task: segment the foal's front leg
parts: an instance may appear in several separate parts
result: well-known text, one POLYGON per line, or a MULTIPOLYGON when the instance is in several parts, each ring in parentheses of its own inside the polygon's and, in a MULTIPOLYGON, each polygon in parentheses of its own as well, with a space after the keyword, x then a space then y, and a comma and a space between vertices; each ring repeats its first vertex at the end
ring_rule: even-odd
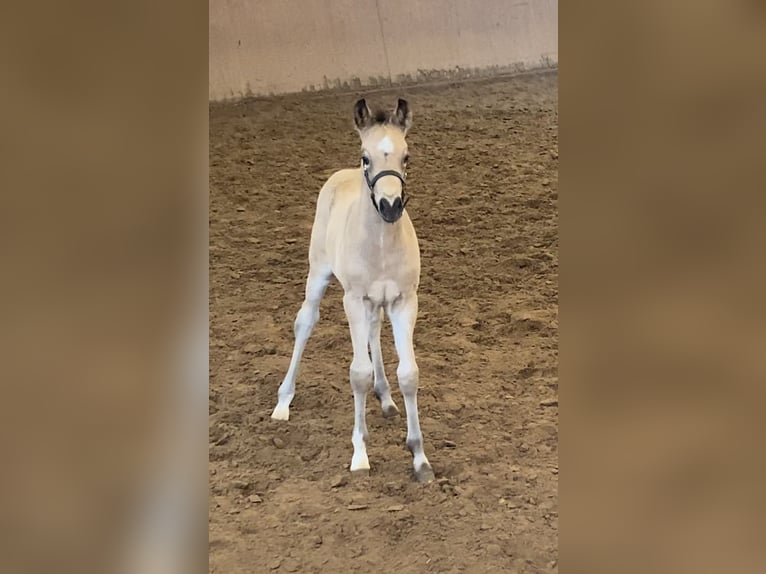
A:
POLYGON ((414 473, 419 482, 429 482, 434 480, 434 473, 424 451, 422 433, 420 428, 417 403, 417 395, 419 380, 419 371, 415 358, 413 346, 413 335, 418 307, 417 293, 404 294, 390 307, 389 314, 392 325, 396 348, 399 359, 397 374, 400 388, 404 398, 407 421, 407 438, 406 443, 413 456, 414 473))
POLYGON ((373 382, 373 366, 368 353, 368 340, 370 332, 371 312, 364 300, 360 297, 347 293, 343 299, 344 307, 349 323, 353 348, 353 358, 350 368, 350 382, 353 390, 355 411, 352 441, 354 450, 350 470, 362 474, 369 472, 369 463, 366 448, 368 434, 366 424, 365 411, 367 394, 373 382))

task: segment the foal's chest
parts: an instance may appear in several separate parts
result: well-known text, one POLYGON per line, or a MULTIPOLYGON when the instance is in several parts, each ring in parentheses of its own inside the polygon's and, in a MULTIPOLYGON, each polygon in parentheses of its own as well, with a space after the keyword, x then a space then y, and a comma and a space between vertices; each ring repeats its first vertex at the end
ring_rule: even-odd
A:
POLYGON ((341 281, 345 291, 354 293, 368 301, 376 307, 381 306, 387 306, 395 302, 403 295, 409 294, 417 290, 419 279, 419 270, 413 266, 403 268, 383 270, 375 263, 363 270, 357 267, 346 268, 347 273, 342 274, 341 281))
MULTIPOLYGON (((420 262, 418 246, 413 232, 407 233, 407 228, 382 227, 373 231, 368 229, 356 240, 340 244, 337 252, 335 270, 338 278, 346 291, 362 297, 374 306, 389 306, 400 298, 417 290, 420 272, 420 262)), ((398 225, 406 226, 410 221, 407 220, 398 225)))
POLYGON ((366 290, 365 298, 376 306, 387 305, 392 303, 397 300, 405 289, 401 286, 396 281, 383 279, 383 280, 372 281, 366 290))

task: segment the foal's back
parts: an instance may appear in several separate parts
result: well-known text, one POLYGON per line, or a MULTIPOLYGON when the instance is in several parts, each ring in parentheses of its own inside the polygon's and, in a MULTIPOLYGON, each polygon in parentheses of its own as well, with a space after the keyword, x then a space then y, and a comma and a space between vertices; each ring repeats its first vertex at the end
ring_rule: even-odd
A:
POLYGON ((322 264, 332 267, 335 241, 331 237, 332 229, 338 229, 338 223, 346 217, 353 202, 359 195, 360 191, 354 182, 358 182, 360 169, 343 169, 334 173, 325 183, 319 193, 310 243, 309 258, 311 264, 322 264))

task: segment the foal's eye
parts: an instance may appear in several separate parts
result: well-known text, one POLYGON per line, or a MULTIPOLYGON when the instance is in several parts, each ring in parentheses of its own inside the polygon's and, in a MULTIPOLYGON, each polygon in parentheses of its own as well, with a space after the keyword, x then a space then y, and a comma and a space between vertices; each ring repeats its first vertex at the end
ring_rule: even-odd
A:
POLYGON ((406 165, 408 164, 409 160, 409 154, 406 154, 403 159, 403 164, 406 165))
POLYGON ((369 166, 370 165, 370 161, 369 157, 365 156, 362 156, 362 162, 365 167, 369 166))

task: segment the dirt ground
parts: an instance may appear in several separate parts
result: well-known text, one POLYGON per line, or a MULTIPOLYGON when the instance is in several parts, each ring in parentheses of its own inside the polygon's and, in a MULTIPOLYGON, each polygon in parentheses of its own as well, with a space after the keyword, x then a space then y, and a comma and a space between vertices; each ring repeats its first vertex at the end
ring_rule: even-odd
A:
MULTIPOLYGON (((425 485, 413 481, 409 451, 405 451, 405 418, 384 419, 372 393, 368 401, 370 477, 352 480, 347 471, 352 452, 353 401, 348 376, 351 347, 339 283, 332 281, 321 307, 321 316, 306 350, 288 423, 275 423, 269 417, 293 347, 293 321, 303 299, 309 237, 317 194, 325 178, 337 169, 358 165, 359 141, 353 129, 352 106, 359 93, 291 96, 211 106, 210 113, 210 571, 218 573, 486 573, 557 572, 558 474, 557 289, 558 249, 557 218, 558 121, 556 72, 500 79, 369 93, 368 101, 393 106, 397 96, 408 98, 415 117, 408 140, 412 162, 408 171, 409 211, 419 237, 422 255, 419 317, 415 332, 415 349, 420 370, 419 408, 426 449, 438 481, 425 485)), ((395 402, 404 410, 396 379, 397 361, 388 322, 384 323, 383 352, 395 402)))

